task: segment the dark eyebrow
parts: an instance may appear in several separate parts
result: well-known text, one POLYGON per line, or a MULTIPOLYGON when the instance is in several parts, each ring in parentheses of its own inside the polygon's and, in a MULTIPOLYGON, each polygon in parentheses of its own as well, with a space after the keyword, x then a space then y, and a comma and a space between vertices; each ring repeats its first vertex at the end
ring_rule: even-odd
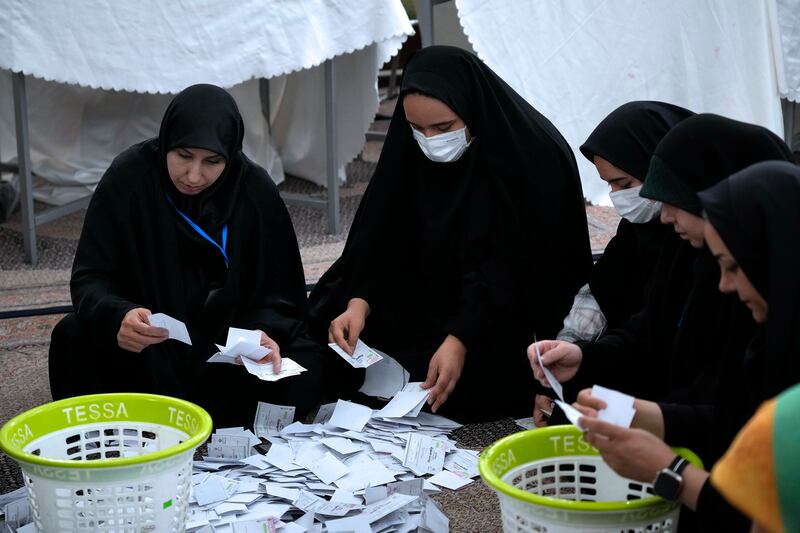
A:
MULTIPOLYGON (((454 119, 433 124, 428 127, 438 128, 440 127, 452 125, 457 119, 455 117, 454 119)), ((418 129, 424 129, 424 127, 407 120, 408 124, 418 129)))

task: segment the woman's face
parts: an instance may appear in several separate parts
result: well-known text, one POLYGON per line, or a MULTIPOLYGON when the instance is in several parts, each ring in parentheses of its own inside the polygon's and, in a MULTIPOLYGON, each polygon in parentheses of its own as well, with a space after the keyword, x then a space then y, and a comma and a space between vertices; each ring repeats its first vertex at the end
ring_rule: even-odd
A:
POLYGON ((758 323, 764 323, 767 317, 768 305, 766 301, 749 280, 713 226, 707 222, 703 225, 706 243, 719 264, 721 272, 719 286, 719 290, 724 293, 736 293, 741 301, 750 309, 754 320, 758 323))
POLYGON ((705 225, 704 220, 700 217, 671 205, 664 203, 661 210, 660 220, 664 224, 669 224, 673 225, 674 231, 679 235, 681 239, 688 240, 692 246, 699 249, 703 247, 704 243, 704 229, 705 225))
POLYGON ((204 149, 178 147, 168 152, 166 158, 168 172, 173 183, 180 193, 187 195, 196 195, 211 186, 221 176, 226 164, 225 158, 217 153, 204 149))
POLYGON ((615 166, 600 156, 594 155, 593 162, 596 167, 601 178, 609 184, 611 192, 615 192, 643 185, 641 181, 615 166))
MULTIPOLYGON (((427 137, 460 129, 465 127, 464 121, 450 108, 444 103, 438 99, 417 93, 411 93, 404 96, 402 103, 407 120, 411 127, 427 137)), ((471 135, 467 127, 466 134, 467 143, 471 140, 471 135)))

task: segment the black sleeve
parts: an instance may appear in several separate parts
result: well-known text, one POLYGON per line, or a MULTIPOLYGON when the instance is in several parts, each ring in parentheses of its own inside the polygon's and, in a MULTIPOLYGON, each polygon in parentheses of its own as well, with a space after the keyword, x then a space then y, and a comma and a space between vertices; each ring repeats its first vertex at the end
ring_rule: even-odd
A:
POLYGON ((282 347, 307 334, 306 320, 307 307, 304 272, 295 233, 287 210, 270 181, 265 192, 260 186, 252 193, 264 203, 255 207, 262 227, 257 234, 263 242, 258 243, 259 251, 257 258, 251 264, 254 270, 247 269, 254 278, 241 280, 243 291, 255 292, 242 299, 251 303, 241 308, 234 321, 238 327, 263 330, 282 347))
POLYGON ((623 391, 637 397, 648 397, 648 370, 649 360, 651 356, 648 352, 648 344, 646 340, 646 309, 632 316, 623 327, 610 330, 596 341, 576 343, 582 350, 582 360, 577 373, 573 378, 563 384, 565 400, 569 402, 574 401, 580 391, 596 384, 623 391))
POLYGON ((713 485, 707 480, 700 493, 698 500, 696 512, 696 519, 699 531, 723 531, 727 533, 750 532, 751 521, 723 498, 713 485))
POLYGON ((714 427, 714 405, 685 405, 670 403, 659 403, 663 416, 665 433, 664 440, 672 446, 679 446, 688 448, 702 457, 708 457, 709 448, 712 444, 709 440, 709 428, 714 427))
POLYGON ((102 345, 115 344, 122 319, 129 310, 142 306, 120 296, 120 289, 124 284, 125 273, 123 267, 127 262, 123 247, 129 215, 127 207, 128 191, 117 185, 112 166, 102 178, 91 200, 86 214, 73 265, 70 286, 73 305, 76 313, 82 322, 88 325, 94 340, 102 345))
POLYGON ((460 292, 459 301, 455 312, 445 324, 445 331, 459 339, 467 348, 468 352, 480 344, 484 346, 491 335, 501 331, 509 331, 502 325, 507 325, 516 315, 521 316, 521 311, 516 307, 514 295, 521 290, 515 283, 515 278, 511 266, 511 261, 503 257, 496 244, 491 244, 491 239, 487 234, 474 247, 474 256, 483 258, 469 262, 469 266, 460 278, 460 292))

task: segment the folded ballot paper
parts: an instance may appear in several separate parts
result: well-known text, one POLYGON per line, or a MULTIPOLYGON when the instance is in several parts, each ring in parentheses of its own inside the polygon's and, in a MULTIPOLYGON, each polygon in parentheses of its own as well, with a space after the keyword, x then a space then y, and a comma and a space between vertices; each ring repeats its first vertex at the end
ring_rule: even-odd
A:
POLYGON ((272 363, 261 364, 257 363, 270 353, 271 349, 261 346, 261 332, 257 330, 249 330, 237 328, 229 328, 225 346, 216 345, 219 351, 206 361, 212 363, 224 363, 235 364, 238 357, 247 371, 262 380, 269 381, 275 381, 302 373, 308 370, 289 358, 281 358, 281 371, 276 374, 272 363))

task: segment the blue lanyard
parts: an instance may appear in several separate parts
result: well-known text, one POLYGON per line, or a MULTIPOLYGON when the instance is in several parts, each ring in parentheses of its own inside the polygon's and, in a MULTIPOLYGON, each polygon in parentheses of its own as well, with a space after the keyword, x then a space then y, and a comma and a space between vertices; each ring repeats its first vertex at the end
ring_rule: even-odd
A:
POLYGON ((187 216, 176 207, 169 195, 166 195, 168 200, 178 213, 198 234, 208 241, 221 251, 227 268, 229 265, 229 260, 226 253, 228 228, 227 224, 224 225, 222 231, 222 247, 216 242, 201 228, 196 224, 187 216))

